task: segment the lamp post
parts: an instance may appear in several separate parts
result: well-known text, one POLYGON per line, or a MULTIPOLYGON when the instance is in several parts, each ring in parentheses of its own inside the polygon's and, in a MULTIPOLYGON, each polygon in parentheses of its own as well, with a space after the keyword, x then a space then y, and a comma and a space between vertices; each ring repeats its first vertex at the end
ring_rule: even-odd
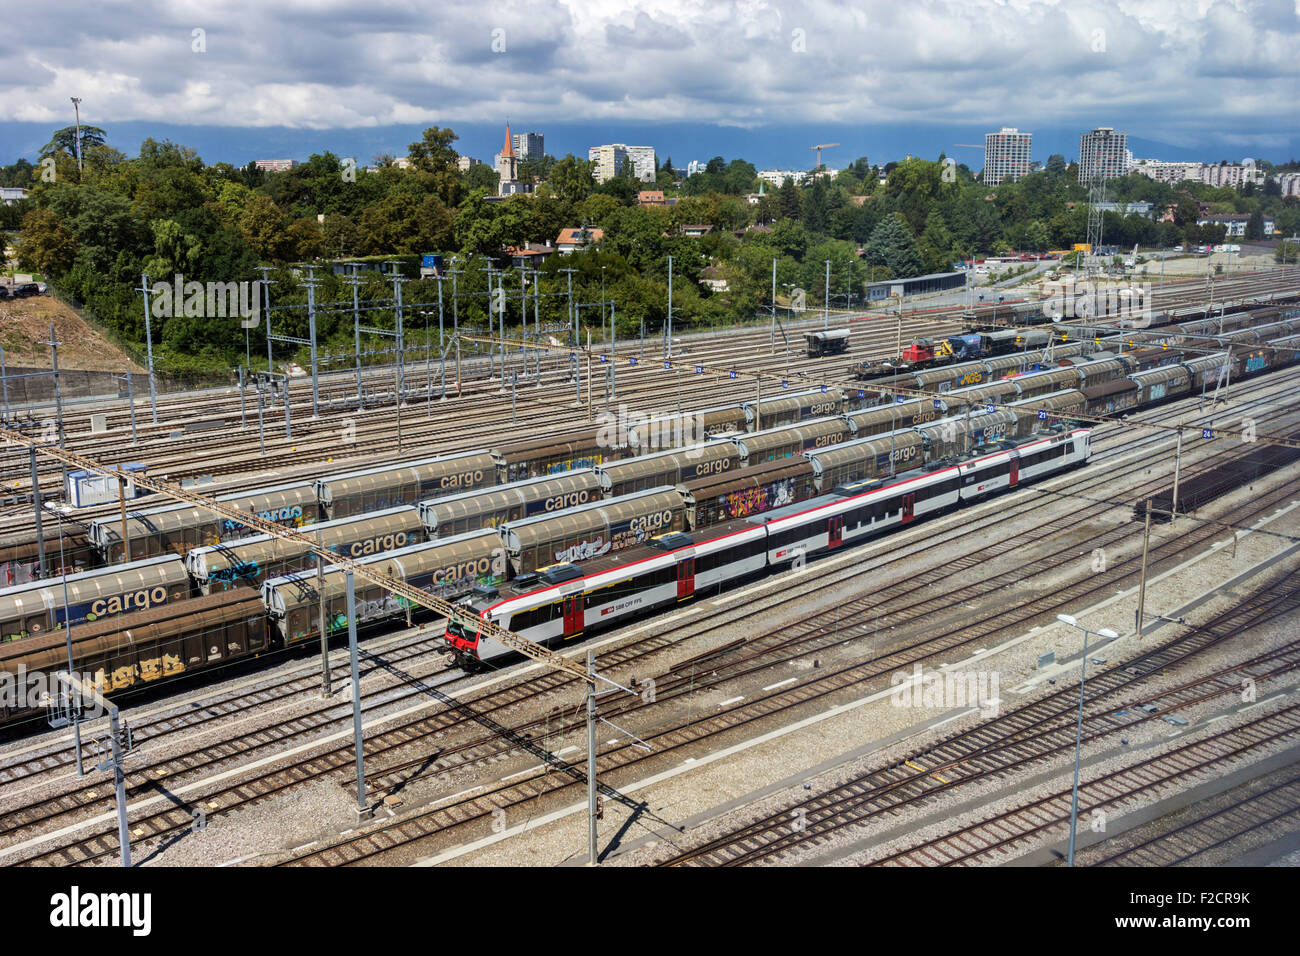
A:
POLYGON ((829 325, 829 303, 830 293, 829 289, 830 281, 830 260, 826 260, 824 302, 824 329, 828 329, 829 325))
POLYGON ((1081 631, 1085 634, 1080 683, 1080 699, 1076 735, 1076 745, 1073 786, 1071 806, 1067 866, 1073 867, 1075 854, 1080 766, 1081 740, 1084 699, 1084 684, 1086 677, 1086 670, 1089 634, 1093 634, 1113 640, 1119 636, 1115 631, 1105 628, 1094 631, 1080 625, 1072 615, 1058 614, 1056 619, 1081 631))
POLYGON ((76 119, 76 142, 75 142, 79 176, 83 168, 81 143, 80 138, 79 109, 79 104, 82 100, 78 97, 69 97, 74 106, 74 111, 76 119))

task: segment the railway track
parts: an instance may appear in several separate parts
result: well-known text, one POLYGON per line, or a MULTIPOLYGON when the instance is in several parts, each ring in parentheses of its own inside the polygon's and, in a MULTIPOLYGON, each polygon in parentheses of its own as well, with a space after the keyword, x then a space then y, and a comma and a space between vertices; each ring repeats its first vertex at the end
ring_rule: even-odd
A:
MULTIPOLYGON (((283 468, 309 461, 324 462, 339 453, 339 434, 347 421, 352 421, 357 441, 347 450, 354 456, 392 454, 396 416, 382 406, 361 417, 351 406, 314 420, 308 419, 309 403, 293 410, 292 415, 298 422, 294 438, 274 437, 268 443, 268 456, 246 452, 230 453, 231 446, 247 448, 248 432, 232 429, 238 401, 234 392, 211 399, 183 400, 177 407, 190 422, 208 426, 226 426, 187 437, 158 439, 158 447, 123 447, 120 434, 97 437, 74 433, 69 447, 112 464, 148 456, 155 471, 177 478, 236 474, 269 467, 283 468), (206 417, 205 407, 214 403, 224 406, 222 414, 206 417)), ((474 426, 457 429, 417 415, 423 396, 415 397, 415 419, 408 410, 404 439, 411 447, 446 441, 453 444, 442 450, 459 450, 467 446, 453 443, 478 440, 483 427, 504 428, 513 435, 517 426, 508 426, 500 381, 477 380, 456 402, 457 406, 479 404, 496 408, 495 414, 470 416, 474 426)), ((752 369, 771 366, 771 357, 761 354, 762 330, 730 336, 723 345, 701 345, 690 353, 690 360, 752 369)), ((621 371, 620 401, 632 407, 664 410, 662 378, 643 365, 621 371)), ((525 388, 522 406, 525 420, 542 412, 551 420, 570 402, 569 384, 556 381, 534 399, 525 388)), ((688 409, 735 400, 735 391, 725 382, 687 382, 681 403, 688 409)), ((892 340, 892 330, 863 328, 858 336, 858 351, 886 347, 892 340)), ((827 378, 828 359, 800 357, 787 364, 794 375, 816 373, 827 378)), ((351 387, 349 373, 339 373, 340 384, 328 386, 326 396, 330 405, 339 406, 351 387)), ((17 461, 7 469, 0 463, 0 483, 28 480, 23 463, 17 461)), ((928 317, 911 334, 958 331, 959 320, 954 317, 952 329, 934 327, 935 317, 928 317)), ((1266 279, 1260 291, 1285 289, 1295 284, 1289 279, 1266 279)), ((570 414, 557 416, 565 425, 582 426, 586 414, 576 409, 570 414)), ((555 357, 550 378, 562 378, 568 367, 566 358, 555 357)), ((51 495, 59 490, 51 475, 42 485, 51 495)), ((829 369, 839 369, 838 356, 829 360, 829 369)), ((170 435, 176 422, 157 428, 170 435)), ((843 373, 832 371, 828 378, 843 379, 843 373)))
POLYGON ((1231 801, 1228 805, 1195 814, 1192 819, 1171 827, 1161 826, 1158 833, 1086 864, 1093 866, 1119 865, 1153 867, 1166 867, 1194 863, 1201 866, 1214 851, 1229 848, 1244 837, 1258 833, 1265 838, 1269 833, 1294 832, 1300 822, 1300 774, 1289 768, 1283 780, 1258 789, 1249 786, 1247 793, 1231 801))
MULTIPOLYGON (((1138 797, 1150 800, 1224 774, 1232 761, 1257 752, 1265 746, 1292 739, 1300 729, 1300 709, 1292 708, 1260 719, 1081 782, 1079 792, 1079 818, 1084 822, 1098 814, 1119 816, 1138 797)), ((909 866, 941 866, 1004 863, 1034 843, 1041 844, 1060 839, 1068 829, 1073 791, 1068 787, 908 848, 872 859, 870 865, 909 866)), ((1279 804, 1300 793, 1300 775, 1287 785, 1279 785, 1260 795, 1258 804, 1246 797, 1227 809, 1214 811, 1093 864, 1177 865, 1256 829, 1276 822, 1300 817, 1300 803, 1279 804), (1180 844, 1189 839, 1200 845, 1190 851, 1180 844)), ((1293 673, 1300 664, 1300 650, 1293 644, 1283 652, 1262 656, 1216 674, 1208 680, 1213 688, 1246 673, 1258 681, 1293 673), (1261 666, 1271 668, 1262 673, 1255 669, 1261 666)), ((1203 693, 1195 702, 1240 692, 1239 682, 1203 693)))
MULTIPOLYGON (((900 810, 930 804, 934 797, 981 780, 1003 780, 1013 772, 1074 750, 1077 688, 1067 687, 946 737, 887 766, 874 768, 815 796, 767 814, 720 837, 676 853, 660 862, 671 865, 747 865, 825 844, 831 836, 881 817, 896 819, 900 810)), ((1240 690, 1240 684, 1224 688, 1223 679, 1239 668, 1224 669, 1153 696, 1141 694, 1141 684, 1162 671, 1184 663, 1244 631, 1294 613, 1300 606, 1300 587, 1290 574, 1261 593, 1196 628, 1089 680, 1084 719, 1084 745, 1155 718, 1136 708, 1173 697, 1174 701, 1161 709, 1167 713, 1203 699, 1198 692, 1186 700, 1187 691, 1209 684, 1211 696, 1240 690)), ((1287 708, 1289 733, 1300 728, 1300 707, 1287 708)), ((1298 663, 1294 655, 1287 659, 1287 673, 1298 663)))
MULTIPOLYGON (((484 754, 484 748, 490 750, 494 748, 499 754, 500 750, 499 744, 494 744, 490 736, 485 740, 477 741, 473 741, 464 747, 457 750, 448 750, 448 753, 455 752, 462 752, 471 754, 470 761, 479 760, 484 754)), ((409 727, 403 727, 402 730, 393 732, 407 735, 408 738, 390 746, 385 744, 385 741, 374 741, 368 744, 368 753, 371 750, 381 748, 388 750, 394 749, 397 747, 412 740, 420 739, 420 735, 413 736, 409 736, 409 727)), ((409 765, 399 765, 395 767, 388 767, 382 772, 390 776, 396 773, 403 773, 404 767, 409 765)), ((431 731, 429 727, 426 727, 424 731, 420 731, 422 735, 428 735, 439 730, 446 730, 446 727, 439 727, 435 723, 431 731)), ((343 766, 347 759, 346 754, 350 748, 342 746, 338 748, 342 755, 339 759, 343 762, 338 764, 343 766)), ((874 614, 879 610, 874 607, 868 607, 864 606, 857 610, 863 613, 870 613, 874 614)), ((30 827, 35 822, 30 819, 24 819, 20 822, 22 826, 30 827)), ((790 649, 794 645, 788 640, 784 642, 787 647, 787 657, 789 657, 790 649)), ((264 745, 269 745, 269 740, 260 740, 255 742, 264 745)), ((671 687, 671 682, 663 678, 659 678, 669 687, 671 687)), ((267 792, 278 792, 278 788, 271 787, 267 792)), ((70 806, 66 812, 72 812, 76 809, 75 806, 70 806)), ((1109 581, 1105 581, 1099 587, 1106 587, 1109 583, 1109 581)), ((372 779, 372 783, 378 783, 379 778, 377 777, 372 779)), ((178 772, 176 771, 163 771, 171 775, 178 772)), ((932 649, 932 653, 940 653, 940 649, 932 649)), ((918 587, 913 589, 913 591, 920 591, 920 587, 924 585, 918 585, 918 587)), ((258 798, 254 796, 250 796, 247 800, 256 799, 258 798)), ((835 637, 835 640, 842 640, 842 637, 835 637)), ((802 653, 797 647, 796 649, 796 653, 802 653)), ((194 769, 194 767, 187 767, 188 771, 194 769)), ((945 647, 944 650, 950 649, 950 645, 945 647)), ((716 661, 711 666, 716 668, 716 661)), ((530 724, 524 724, 525 729, 530 724)), ((971 564, 977 564, 980 562, 976 561, 971 564)), ((43 819, 50 819, 46 815, 43 819)), ((173 822, 173 825, 178 825, 178 823, 173 822)), ((506 747, 507 752, 511 748, 506 747)), ((536 727, 536 722, 532 725, 536 727)), ((1050 564, 1054 562, 1046 562, 1050 564)), ((992 586, 996 588, 996 584, 992 586)), ((384 734, 388 734, 386 730, 384 734)), ((611 663, 618 663, 615 661, 611 663)))
MULTIPOLYGON (((259 797, 255 796, 251 796, 247 798, 246 802, 255 799, 259 799, 259 797)), ((271 790, 268 792, 278 792, 278 790, 271 790)), ((350 753, 350 748, 343 748, 346 749, 348 753, 349 751, 350 753)), ((190 819, 191 818, 185 817, 187 823, 189 818, 190 819)), ((368 747, 369 749, 369 744, 368 747)))

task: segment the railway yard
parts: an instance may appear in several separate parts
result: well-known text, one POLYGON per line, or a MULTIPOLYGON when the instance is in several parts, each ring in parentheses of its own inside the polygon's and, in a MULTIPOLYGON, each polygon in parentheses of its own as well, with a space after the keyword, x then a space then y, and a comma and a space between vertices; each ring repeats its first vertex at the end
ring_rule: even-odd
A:
MULTIPOLYGON (((1202 281, 1169 282, 1152 298, 1156 322, 1122 329, 1102 318, 1023 324, 1033 305, 984 321, 985 355, 901 376, 854 378, 852 365, 975 328, 959 308, 835 318, 849 332, 847 352, 817 356, 802 337, 822 323, 682 335, 667 360, 661 338, 576 349, 505 346, 505 367, 470 336, 455 368, 408 358, 401 406, 393 367, 323 374, 314 417, 311 381, 299 378, 273 407, 236 387, 158 396, 155 424, 147 397, 121 398, 12 409, 0 454, 1 667, 11 676, 67 666, 63 621, 71 621, 77 671, 118 705, 133 734, 123 770, 133 866, 583 865, 589 862, 587 655, 601 676, 594 733, 599 863, 608 866, 1065 866, 1166 866, 1294 863, 1300 853, 1300 269, 1248 273, 1216 281, 1212 307, 1202 281), (78 456, 100 466, 144 465, 143 474, 260 517, 246 525, 152 495, 72 507, 63 477, 78 456), (359 573, 372 567, 461 610, 452 622, 359 573), (60 414, 68 462, 42 454, 36 490, 27 446, 60 414), (506 651, 497 628, 565 655, 571 669, 506 651), (365 812, 358 811, 352 692, 361 700, 365 812), (1080 739, 1077 846, 1068 844, 1077 734, 1080 739), (341 557, 332 572, 294 535, 294 530, 341 557), (349 673, 348 620, 360 630, 358 684, 349 673), (321 629, 328 630, 329 696, 323 695, 321 629), (355 612, 345 598, 344 570, 358 570, 355 612)), ((50 730, 42 709, 7 705, 0 743, 0 865, 116 867, 121 848, 112 774, 77 775, 71 729, 50 730)), ((104 760, 101 716, 81 732, 86 766, 104 760)))

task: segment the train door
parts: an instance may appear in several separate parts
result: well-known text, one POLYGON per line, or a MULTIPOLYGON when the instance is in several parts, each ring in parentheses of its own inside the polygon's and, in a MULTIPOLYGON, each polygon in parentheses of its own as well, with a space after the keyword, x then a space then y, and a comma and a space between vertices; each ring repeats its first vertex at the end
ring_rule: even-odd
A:
POLYGON ((828 547, 834 548, 842 544, 843 536, 843 528, 844 520, 843 516, 833 516, 828 521, 828 547))
POLYGON ((915 492, 904 494, 901 503, 901 523, 905 524, 912 521, 914 517, 915 499, 915 492))
POLYGON ((690 557, 683 560, 677 564, 677 599, 681 601, 693 596, 695 587, 694 558, 690 557))
POLYGON ((575 636, 582 633, 585 627, 584 616, 584 596, 582 592, 565 598, 563 603, 564 637, 575 636))
POLYGON ((1010 460, 1009 465, 1009 487, 1014 488, 1018 485, 1019 479, 1020 463, 1018 455, 1013 455, 1010 460))

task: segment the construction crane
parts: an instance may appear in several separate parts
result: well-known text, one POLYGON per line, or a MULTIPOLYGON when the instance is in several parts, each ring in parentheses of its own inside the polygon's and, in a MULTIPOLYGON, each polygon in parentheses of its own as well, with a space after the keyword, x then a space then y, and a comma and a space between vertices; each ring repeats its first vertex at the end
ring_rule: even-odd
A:
POLYGON ((822 148, 828 148, 840 146, 840 143, 830 143, 828 144, 820 144, 809 147, 812 150, 816 150, 817 154, 817 160, 815 168, 819 170, 822 166, 821 153, 822 148))

